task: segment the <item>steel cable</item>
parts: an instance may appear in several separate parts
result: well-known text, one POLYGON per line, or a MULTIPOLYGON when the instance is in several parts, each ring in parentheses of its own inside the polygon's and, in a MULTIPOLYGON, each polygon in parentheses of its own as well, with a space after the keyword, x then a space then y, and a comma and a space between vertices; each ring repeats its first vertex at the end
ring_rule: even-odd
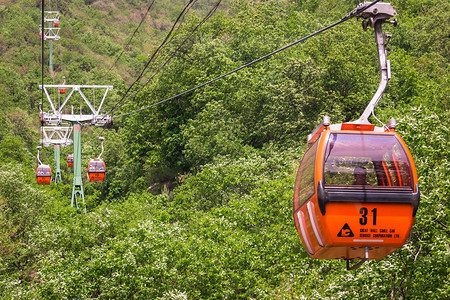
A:
POLYGON ((265 59, 275 54, 285 50, 316 35, 321 33, 338 25, 352 18, 366 9, 376 4, 380 0, 376 0, 362 7, 357 8, 353 10, 340 20, 319 30, 304 37, 296 41, 276 50, 254 60, 228 72, 197 86, 163 100, 141 108, 136 110, 132 111, 112 117, 113 119, 133 114, 150 108, 174 99, 207 85, 252 65, 265 59))
POLYGON ((135 35, 143 23, 147 16, 150 10, 155 2, 155 0, 153 0, 147 9, 147 10, 145 14, 142 18, 139 24, 135 30, 134 31, 126 45, 123 48, 121 52, 113 64, 109 69, 110 72, 112 68, 113 68, 121 57, 128 46, 129 46, 135 35))
MULTIPOLYGON (((172 53, 166 61, 162 64, 158 70, 154 72, 151 76, 130 98, 133 99, 161 70, 165 67, 186 42, 190 39, 197 29, 209 19, 214 13, 216 11, 222 0, 219 0, 216 4, 208 13, 197 25, 190 33, 182 42, 172 53)), ((112 109, 109 113, 112 113, 125 103, 125 101, 122 101, 118 107, 117 106, 112 109)), ((121 99, 124 100, 125 98, 121 99)))

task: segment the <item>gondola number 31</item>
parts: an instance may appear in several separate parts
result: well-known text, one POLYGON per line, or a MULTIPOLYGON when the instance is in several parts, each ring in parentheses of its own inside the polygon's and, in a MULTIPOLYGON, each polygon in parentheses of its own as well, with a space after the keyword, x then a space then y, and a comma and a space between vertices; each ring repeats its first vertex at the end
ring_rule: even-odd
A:
MULTIPOLYGON (((361 218, 359 219, 359 223, 362 225, 367 225, 368 219, 368 210, 366 207, 362 207, 360 210, 361 218)), ((370 211, 371 212, 372 212, 373 221, 373 225, 376 225, 377 217, 377 208, 375 208, 370 211)))

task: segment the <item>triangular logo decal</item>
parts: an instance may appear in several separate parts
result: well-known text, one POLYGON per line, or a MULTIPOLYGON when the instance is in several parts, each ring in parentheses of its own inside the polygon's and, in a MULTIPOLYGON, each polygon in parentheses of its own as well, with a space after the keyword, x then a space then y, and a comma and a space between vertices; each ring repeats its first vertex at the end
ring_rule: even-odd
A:
POLYGON ((352 231, 347 223, 345 223, 345 224, 340 231, 337 236, 340 237, 354 237, 354 235, 352 231))

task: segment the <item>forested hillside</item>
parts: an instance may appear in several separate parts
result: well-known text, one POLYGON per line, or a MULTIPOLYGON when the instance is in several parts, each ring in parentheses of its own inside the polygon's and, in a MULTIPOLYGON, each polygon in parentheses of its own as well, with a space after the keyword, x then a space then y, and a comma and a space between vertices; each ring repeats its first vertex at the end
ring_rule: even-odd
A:
MULTIPOLYGON (((295 176, 299 161, 307 147, 305 138, 327 114, 333 123, 357 120, 377 89, 380 75, 372 28, 364 32, 355 18, 226 77, 167 101, 165 100, 233 70, 339 20, 360 3, 353 0, 332 1, 326 0, 287 1, 203 0, 144 1, 132 0, 46 0, 45 10, 60 11, 60 40, 53 42, 53 71, 49 67, 49 46, 45 43, 44 84, 65 84, 114 85, 102 108, 115 119, 109 128, 82 126, 82 173, 85 180, 89 158, 96 158, 101 150, 97 136, 105 137, 103 158, 107 169, 104 183, 83 182, 87 213, 70 206, 73 176, 64 160, 74 147, 61 148, 62 183, 43 186, 36 184, 37 150, 40 138, 39 106, 47 112, 50 108, 40 89, 42 63, 40 38, 41 4, 38 0, 0 0, 0 298, 5 299, 113 298, 168 299, 448 299, 450 260, 449 201, 450 194, 449 89, 449 2, 445 0, 391 0, 398 12, 398 26, 386 25, 384 30, 392 35, 389 45, 392 78, 374 113, 383 124, 393 117, 398 121, 397 130, 410 148, 417 167, 421 200, 410 239, 403 247, 380 261, 370 260, 355 270, 347 271, 344 261, 311 259, 302 245, 292 219, 292 204, 295 176)), ((40 160, 54 167, 52 146, 40 150, 40 160)), ((371 123, 382 125, 371 116, 371 123)))

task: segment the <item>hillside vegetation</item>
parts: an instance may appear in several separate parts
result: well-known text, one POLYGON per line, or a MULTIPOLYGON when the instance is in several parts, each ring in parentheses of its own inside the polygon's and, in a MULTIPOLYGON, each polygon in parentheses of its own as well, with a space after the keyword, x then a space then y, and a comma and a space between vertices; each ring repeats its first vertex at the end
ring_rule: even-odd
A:
MULTIPOLYGON (((334 124, 357 119, 377 89, 379 78, 378 63, 372 28, 365 33, 355 18, 231 75, 166 102, 129 115, 121 115, 162 101, 228 72, 341 19, 359 3, 353 0, 263 1, 222 0, 215 11, 213 0, 142 1, 132 0, 95 1, 89 0, 46 0, 46 10, 60 11, 61 40, 53 42, 53 72, 48 67, 49 46, 45 43, 44 76, 45 84, 69 84, 114 85, 103 106, 115 119, 111 128, 82 126, 82 172, 85 179, 88 159, 97 157, 101 150, 97 136, 105 137, 106 180, 101 184, 84 182, 87 214, 70 207, 73 176, 63 159, 74 150, 68 146, 61 150, 63 183, 39 187, 34 179, 40 135, 39 107, 48 112, 49 105, 38 86, 41 82, 40 2, 36 0, 0 1, 0 298, 5 299, 116 298, 163 299, 446 299, 449 294, 450 247, 449 214, 450 183, 449 100, 449 2, 444 0, 392 0, 398 12, 398 26, 385 25, 383 30, 392 34, 389 55, 393 76, 374 114, 383 122, 395 117, 400 125, 396 128, 411 150, 418 171, 421 201, 409 242, 383 260, 366 262, 357 270, 347 272, 344 261, 311 259, 303 247, 292 220, 292 198, 297 165, 306 148, 306 137, 327 114, 334 124), (148 9, 148 15, 135 31, 148 9), (179 18, 186 4, 189 9, 179 18)), ((53 148, 40 150, 40 159, 54 167, 53 148)))

